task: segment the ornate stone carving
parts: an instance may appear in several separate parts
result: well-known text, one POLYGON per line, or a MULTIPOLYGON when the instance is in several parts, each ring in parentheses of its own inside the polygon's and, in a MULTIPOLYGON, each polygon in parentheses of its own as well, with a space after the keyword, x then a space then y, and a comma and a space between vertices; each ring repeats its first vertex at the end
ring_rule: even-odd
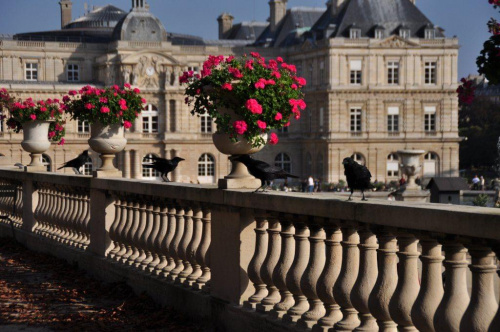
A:
POLYGON ((138 64, 135 65, 133 73, 133 84, 145 87, 154 88, 158 88, 159 86, 160 77, 163 71, 162 68, 162 64, 158 56, 154 56, 150 57, 146 56, 142 56, 139 60, 138 64))

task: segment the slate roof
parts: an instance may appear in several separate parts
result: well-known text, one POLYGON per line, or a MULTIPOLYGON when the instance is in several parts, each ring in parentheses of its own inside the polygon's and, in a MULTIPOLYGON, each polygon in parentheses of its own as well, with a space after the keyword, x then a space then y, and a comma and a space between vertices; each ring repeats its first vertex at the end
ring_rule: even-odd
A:
POLYGON ((469 187, 465 179, 460 177, 433 177, 430 181, 426 187, 426 189, 431 189, 435 185, 439 192, 445 192, 465 190, 469 190, 469 187))
POLYGON ((83 16, 74 20, 64 27, 63 29, 80 28, 84 28, 105 27, 114 28, 116 25, 127 13, 121 9, 112 5, 105 5, 107 6, 97 7, 90 12, 83 16))
POLYGON ((242 22, 234 25, 228 32, 226 39, 235 40, 255 40, 259 37, 269 24, 268 22, 249 21, 251 22, 242 22))
MULTIPOLYGON (((349 37, 349 29, 354 23, 357 29, 361 29, 361 37, 366 37, 373 38, 373 33, 374 27, 378 25, 384 27, 386 34, 386 38, 390 35, 399 34, 399 28, 403 27, 410 29, 410 37, 423 39, 426 27, 434 27, 431 21, 409 0, 348 0, 336 17, 330 18, 329 24, 334 23, 337 28, 331 37, 349 37)), ((444 37, 442 29, 436 29, 436 38, 444 37)))

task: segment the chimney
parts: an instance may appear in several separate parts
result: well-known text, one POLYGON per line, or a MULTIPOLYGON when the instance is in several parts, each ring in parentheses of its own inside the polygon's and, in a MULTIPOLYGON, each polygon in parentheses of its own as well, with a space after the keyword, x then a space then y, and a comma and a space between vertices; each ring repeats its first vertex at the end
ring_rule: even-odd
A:
POLYGON ((72 18, 72 4, 71 0, 62 0, 58 3, 60 4, 61 12, 61 28, 63 28, 71 22, 72 18))
POLYGON ((149 9, 149 5, 147 4, 146 0, 132 0, 132 10, 134 10, 145 11, 149 9))
POLYGON ((219 39, 226 39, 229 32, 233 25, 233 23, 234 17, 228 13, 222 13, 217 19, 217 20, 219 24, 219 39))
POLYGON ((287 0, 271 0, 269 1, 270 9, 270 30, 271 32, 275 32, 278 26, 286 15, 287 0))
POLYGON ((337 15, 340 11, 342 6, 343 6, 346 1, 347 0, 329 0, 327 3, 328 8, 333 16, 337 15))

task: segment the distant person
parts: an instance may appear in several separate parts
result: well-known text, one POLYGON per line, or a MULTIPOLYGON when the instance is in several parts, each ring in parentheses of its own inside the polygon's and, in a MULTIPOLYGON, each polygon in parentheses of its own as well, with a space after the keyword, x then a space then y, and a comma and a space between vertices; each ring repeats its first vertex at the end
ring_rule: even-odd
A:
POLYGON ((484 191, 485 189, 485 180, 483 176, 480 176, 480 190, 484 191))
POLYGON ((404 177, 402 176, 400 180, 399 181, 399 185, 402 186, 406 184, 406 181, 404 177))
POLYGON ((314 180, 312 176, 309 176, 307 180, 308 190, 308 192, 312 193, 314 189, 314 180))
POLYGON ((478 176, 479 175, 475 175, 473 179, 472 180, 472 190, 478 190, 479 188, 480 180, 478 176))

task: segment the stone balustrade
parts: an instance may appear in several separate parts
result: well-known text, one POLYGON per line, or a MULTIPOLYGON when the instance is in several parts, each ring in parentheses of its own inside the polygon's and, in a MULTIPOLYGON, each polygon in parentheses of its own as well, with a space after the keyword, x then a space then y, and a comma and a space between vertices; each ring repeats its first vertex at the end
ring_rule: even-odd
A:
MULTIPOLYGON (((220 190, 213 187, 172 183, 167 184, 123 179, 106 179, 4 170, 0 170, 1 183, 18 183, 22 194, 16 203, 21 212, 15 236, 29 248, 48 252, 75 262, 91 273, 106 280, 125 280, 138 291, 147 291, 156 300, 201 319, 210 319, 222 330, 246 331, 261 330, 280 331, 307 329, 316 331, 499 331, 500 313, 498 309, 498 265, 495 253, 500 254, 500 210, 489 208, 379 201, 348 202, 331 194, 313 195, 298 193, 257 193, 241 190, 220 190)), ((6 213, 13 202, 0 197, 0 209, 6 213)), ((9 228, 0 223, 0 235, 9 235, 9 228)))

